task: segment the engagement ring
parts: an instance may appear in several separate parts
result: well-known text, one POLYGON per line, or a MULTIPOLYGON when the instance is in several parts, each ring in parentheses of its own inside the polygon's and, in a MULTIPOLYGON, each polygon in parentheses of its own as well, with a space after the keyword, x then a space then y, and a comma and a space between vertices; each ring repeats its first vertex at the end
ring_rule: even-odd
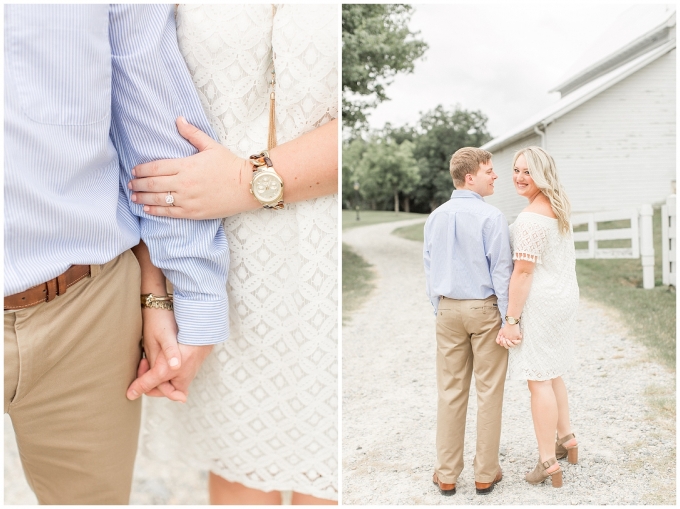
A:
POLYGON ((171 194, 171 191, 168 191, 168 194, 165 198, 166 203, 172 206, 174 206, 174 198, 171 194))

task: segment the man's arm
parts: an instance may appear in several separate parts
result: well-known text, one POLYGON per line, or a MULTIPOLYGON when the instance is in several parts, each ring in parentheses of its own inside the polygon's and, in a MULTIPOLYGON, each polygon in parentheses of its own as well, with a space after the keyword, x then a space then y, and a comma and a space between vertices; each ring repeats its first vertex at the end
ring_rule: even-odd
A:
POLYGON ((226 290, 226 278, 228 270, 228 246, 219 220, 196 221, 158 217, 144 214, 142 206, 131 202, 127 184, 131 179, 131 169, 136 165, 159 159, 187 157, 196 153, 196 149, 176 132, 175 119, 181 115, 205 132, 215 137, 205 115, 177 44, 173 7, 168 5, 111 5, 109 33, 112 59, 112 109, 111 138, 119 154, 125 203, 140 220, 141 237, 148 246, 153 264, 161 269, 174 286, 174 303, 179 342, 188 345, 211 345, 228 338, 228 310, 226 290))
POLYGON ((489 265, 490 274, 493 287, 498 300, 498 304, 503 326, 505 323, 505 317, 507 313, 509 285, 513 269, 513 264, 509 238, 509 230, 507 222, 503 214, 499 213, 488 220, 487 225, 484 229, 484 244, 486 247, 486 254, 489 265))
POLYGON ((430 237, 429 231, 430 225, 430 219, 429 217, 424 226, 424 232, 423 255, 425 275, 426 285, 426 292, 430 301, 433 305, 435 317, 438 309, 439 295, 433 295, 432 286, 430 282, 430 267, 431 261, 429 237, 430 237))

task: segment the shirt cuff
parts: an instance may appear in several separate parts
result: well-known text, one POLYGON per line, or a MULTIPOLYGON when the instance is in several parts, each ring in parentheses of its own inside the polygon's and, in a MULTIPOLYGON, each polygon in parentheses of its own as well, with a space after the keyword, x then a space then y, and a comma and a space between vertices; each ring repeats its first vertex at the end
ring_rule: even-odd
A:
POLYGON ((200 346, 217 344, 228 339, 229 331, 228 302, 226 298, 218 301, 198 301, 175 298, 173 303, 176 322, 178 326, 178 342, 185 345, 200 346))

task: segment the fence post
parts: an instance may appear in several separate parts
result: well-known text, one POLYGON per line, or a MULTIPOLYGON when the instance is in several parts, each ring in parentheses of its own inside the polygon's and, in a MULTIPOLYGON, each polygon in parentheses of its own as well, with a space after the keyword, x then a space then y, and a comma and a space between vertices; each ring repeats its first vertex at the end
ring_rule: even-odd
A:
POLYGON ((653 235, 653 226, 652 222, 653 210, 650 204, 646 204, 641 206, 640 215, 640 238, 641 236, 640 249, 643 273, 643 289, 653 289, 655 284, 654 275, 654 258, 653 235))
POLYGON ((595 258, 596 246, 597 248, 595 237, 596 227, 596 223, 594 220, 594 214, 590 214, 588 221, 588 228, 589 238, 588 242, 589 258, 595 258))
POLYGON ((675 228, 676 222, 676 197, 674 194, 667 197, 665 206, 662 206, 661 216, 662 226, 662 262, 663 266, 662 275, 662 281, 664 285, 675 285, 676 261, 676 232, 675 228))

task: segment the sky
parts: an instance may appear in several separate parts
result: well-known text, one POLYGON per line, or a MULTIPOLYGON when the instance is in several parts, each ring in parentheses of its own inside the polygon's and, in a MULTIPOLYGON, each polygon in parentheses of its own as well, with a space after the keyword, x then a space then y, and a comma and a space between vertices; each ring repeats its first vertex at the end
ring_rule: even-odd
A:
POLYGON ((493 137, 500 135, 560 98, 559 94, 548 92, 575 71, 632 39, 657 23, 659 10, 667 9, 662 4, 598 3, 579 4, 550 2, 527 4, 509 3, 503 4, 466 4, 434 5, 416 4, 409 26, 412 31, 421 31, 419 38, 430 44, 424 59, 418 60, 413 74, 400 74, 387 89, 389 100, 377 107, 368 118, 372 128, 381 128, 388 120, 394 126, 415 123, 422 113, 441 104, 449 110, 457 104, 467 110, 480 110, 490 118, 487 126, 493 137))

